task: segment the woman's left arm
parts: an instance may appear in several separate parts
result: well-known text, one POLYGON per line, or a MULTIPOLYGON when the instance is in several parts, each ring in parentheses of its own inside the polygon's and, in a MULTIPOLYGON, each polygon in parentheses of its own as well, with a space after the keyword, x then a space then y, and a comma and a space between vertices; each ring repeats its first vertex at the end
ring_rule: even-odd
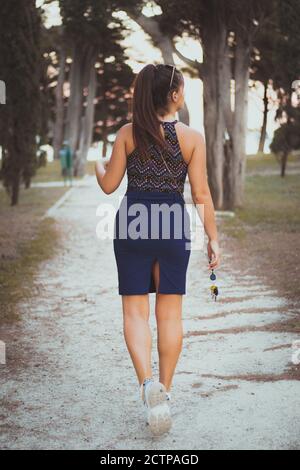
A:
POLYGON ((124 176, 126 169, 127 156, 126 153, 125 139, 127 131, 126 124, 120 128, 116 135, 116 139, 113 146, 111 157, 105 169, 102 162, 98 161, 95 165, 95 172, 98 183, 101 188, 106 194, 110 194, 116 190, 120 184, 124 176))

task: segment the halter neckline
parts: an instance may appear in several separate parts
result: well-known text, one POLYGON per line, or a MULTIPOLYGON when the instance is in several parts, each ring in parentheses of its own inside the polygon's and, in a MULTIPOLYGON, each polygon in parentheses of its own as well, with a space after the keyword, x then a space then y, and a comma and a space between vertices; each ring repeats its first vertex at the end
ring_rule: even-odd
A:
POLYGON ((159 120, 159 122, 163 124, 168 123, 172 124, 178 121, 176 118, 175 120, 171 121, 163 121, 159 120))

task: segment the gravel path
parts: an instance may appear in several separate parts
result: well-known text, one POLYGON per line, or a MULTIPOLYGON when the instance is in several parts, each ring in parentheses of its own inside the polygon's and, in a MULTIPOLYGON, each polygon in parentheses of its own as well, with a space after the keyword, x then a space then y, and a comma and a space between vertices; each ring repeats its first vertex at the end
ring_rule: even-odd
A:
MULTIPOLYGON (((117 293, 117 275, 111 240, 99 240, 96 236, 96 207, 101 202, 114 202, 115 208, 125 190, 125 181, 117 192, 109 196, 102 193, 92 177, 85 180, 84 185, 75 188, 53 214, 64 237, 63 247, 59 254, 41 266, 35 281, 39 294, 18 307, 22 321, 2 329, 0 336, 7 346, 7 365, 0 365, 1 376, 0 380, 1 424, 0 447, 6 449, 205 449, 299 449, 300 423, 300 385, 291 372, 292 344, 298 337, 277 327, 295 314, 285 300, 261 284, 258 278, 231 271, 230 254, 223 245, 223 266, 218 269, 218 284, 221 295, 216 303, 209 296, 209 281, 204 251, 192 251, 188 273, 188 294, 184 299, 183 317, 185 338, 172 389, 172 409, 174 425, 168 436, 153 438, 144 424, 144 413, 138 394, 138 384, 123 336, 121 298, 117 293)), ((154 311, 154 294, 151 294, 154 371, 157 375, 156 329, 154 311)))

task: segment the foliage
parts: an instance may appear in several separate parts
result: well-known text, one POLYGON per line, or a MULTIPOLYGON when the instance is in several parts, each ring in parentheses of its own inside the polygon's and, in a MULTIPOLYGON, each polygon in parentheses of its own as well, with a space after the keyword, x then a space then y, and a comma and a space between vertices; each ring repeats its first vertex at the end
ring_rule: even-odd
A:
POLYGON ((282 159, 282 176, 284 176, 286 161, 287 157, 291 150, 296 150, 300 149, 300 109, 292 103, 291 97, 292 93, 292 85, 293 81, 300 78, 300 32, 299 27, 300 3, 296 0, 278 0, 277 19, 279 33, 277 39, 275 50, 275 55, 276 67, 274 73, 274 86, 278 90, 279 104, 279 108, 276 115, 276 119, 281 123, 281 127, 275 132, 273 141, 271 144, 271 150, 282 159))
MULTIPOLYGON (((120 124, 126 122, 128 117, 128 108, 129 90, 134 78, 133 70, 125 63, 128 58, 121 43, 125 35, 123 22, 114 15, 115 11, 121 9, 123 2, 104 0, 100 2, 96 0, 60 0, 60 4, 63 21, 64 37, 68 45, 73 44, 72 59, 76 50, 94 49, 95 62, 97 73, 97 83, 94 130, 94 140, 106 139, 107 133, 115 133, 120 124)), ((83 100, 83 111, 85 107, 85 100, 83 100)))
POLYGON ((34 0, 2 0, 1 5, 0 28, 0 78, 6 83, 7 93, 7 105, 1 106, 0 135, 0 143, 2 147, 2 166, 0 175, 5 187, 11 196, 11 202, 13 206, 18 202, 19 186, 22 181, 28 186, 37 166, 36 151, 37 146, 36 137, 39 132, 41 108, 40 89, 41 59, 40 48, 40 32, 41 24, 39 12, 36 8, 34 0))

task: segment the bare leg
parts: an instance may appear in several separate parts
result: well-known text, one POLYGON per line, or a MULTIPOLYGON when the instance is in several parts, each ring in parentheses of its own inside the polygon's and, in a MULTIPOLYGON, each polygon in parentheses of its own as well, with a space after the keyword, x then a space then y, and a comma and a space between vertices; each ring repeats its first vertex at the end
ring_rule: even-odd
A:
MULTIPOLYGON (((156 299, 155 312, 157 324, 157 343, 159 358, 159 381, 164 384, 168 393, 170 390, 175 369, 182 349, 183 336, 182 317, 182 295, 172 294, 156 294, 156 299)), ((157 261, 154 266, 153 271, 156 286, 158 286, 159 280, 159 266, 157 261)))
POLYGON ((123 324, 125 341, 135 369, 140 386, 146 377, 152 377, 151 357, 152 345, 152 336, 149 321, 149 301, 148 294, 142 295, 126 295, 122 296, 123 314, 123 324))

